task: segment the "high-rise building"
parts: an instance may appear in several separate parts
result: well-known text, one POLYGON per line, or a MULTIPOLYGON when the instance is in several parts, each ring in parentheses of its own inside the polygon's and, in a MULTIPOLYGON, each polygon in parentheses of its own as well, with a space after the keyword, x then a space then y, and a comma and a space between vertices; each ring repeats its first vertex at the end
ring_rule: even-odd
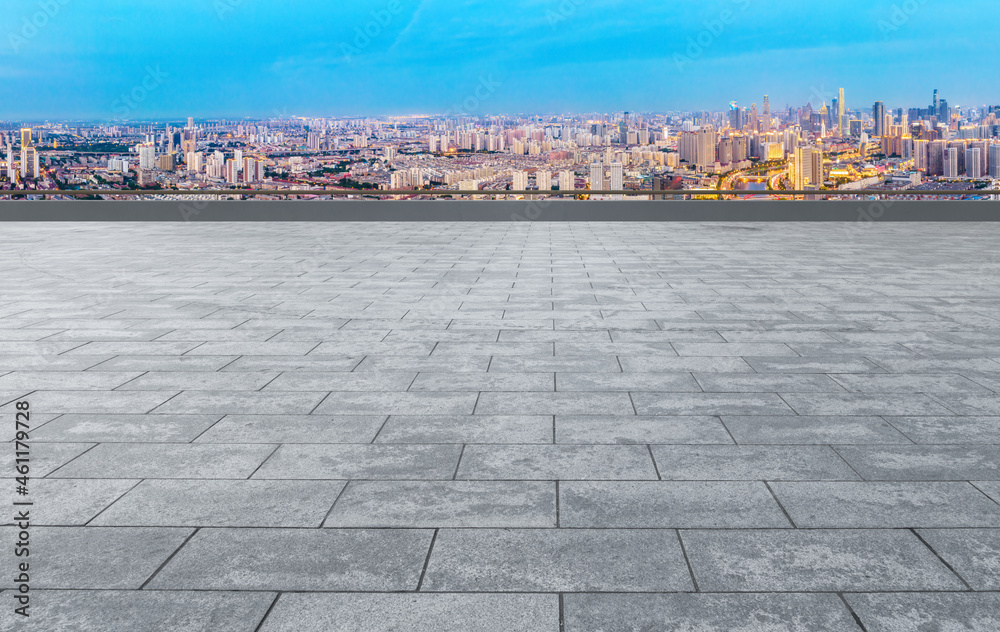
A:
POLYGON ((821 150, 808 147, 797 147, 790 165, 793 188, 799 190, 822 184, 824 179, 823 154, 821 150))
POLYGON ((874 126, 873 136, 882 136, 886 134, 885 123, 885 106, 883 101, 876 101, 873 107, 873 116, 875 127, 874 126))
POLYGON ((944 162, 944 177, 949 178, 959 178, 959 148, 951 147, 945 151, 944 162))
POLYGON ((928 149, 929 142, 926 140, 913 140, 913 152, 914 168, 919 171, 928 172, 928 149))
POLYGON ((840 88, 838 93, 837 104, 838 128, 842 137, 847 135, 845 130, 846 120, 846 112, 845 93, 844 88, 840 88))
MULTIPOLYGON (((620 162, 615 162, 610 165, 610 189, 613 190, 619 191, 624 189, 623 170, 623 164, 620 162)), ((611 197, 614 199, 622 200, 624 196, 620 195, 616 195, 611 197)))
POLYGON ((39 155, 36 149, 30 146, 26 146, 21 148, 21 174, 22 178, 38 178, 40 173, 39 155))
POLYGON ((1000 179, 1000 144, 991 144, 989 147, 989 156, 988 160, 989 170, 989 174, 991 178, 996 178, 1000 179))
POLYGON ((31 146, 32 142, 32 128, 23 128, 20 130, 21 136, 21 147, 23 148, 31 146))
POLYGON ((849 135, 852 137, 860 137, 863 131, 863 122, 857 119, 853 119, 849 121, 849 135))
POLYGON ((536 185, 539 191, 551 191, 552 185, 552 171, 545 169, 540 169, 536 171, 536 185))
POLYGON ((139 145, 138 149, 139 157, 139 167, 143 169, 153 169, 155 166, 155 144, 151 142, 147 142, 139 145))
POLYGON ((189 152, 186 156, 187 171, 190 173, 200 173, 203 165, 203 157, 201 153, 197 152, 189 152))
POLYGON ((512 190, 519 191, 524 191, 528 189, 528 173, 525 171, 514 171, 512 181, 512 190))
POLYGON ((6 176, 9 182, 16 182, 16 172, 13 149, 11 145, 7 145, 7 149, 6 160, 7 161, 6 168, 6 176))
POLYGON ((571 191, 575 190, 575 173, 572 171, 566 170, 559 173, 559 191, 571 191))
POLYGON ((590 164, 590 190, 595 191, 605 190, 604 167, 603 162, 595 162, 590 164))
POLYGON ((980 178, 984 175, 981 169, 981 151, 979 147, 971 147, 966 150, 966 175, 970 178, 980 178))
POLYGON ((948 147, 946 141, 940 140, 930 141, 928 147, 928 165, 927 174, 934 176, 944 176, 945 149, 948 147))
POLYGON ((235 159, 227 159, 225 167, 225 177, 228 184, 237 184, 239 181, 239 165, 235 159))
POLYGON ((696 163, 699 168, 711 167, 716 162, 716 135, 712 125, 702 125, 698 132, 697 139, 697 154, 696 163))

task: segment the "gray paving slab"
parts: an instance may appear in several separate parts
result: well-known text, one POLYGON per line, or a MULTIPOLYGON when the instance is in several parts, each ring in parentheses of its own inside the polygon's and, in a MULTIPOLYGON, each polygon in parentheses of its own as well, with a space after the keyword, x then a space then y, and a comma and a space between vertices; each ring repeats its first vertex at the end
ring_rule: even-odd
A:
MULTIPOLYGON (((46 476, 93 448, 97 444, 91 443, 47 443, 39 442, 33 444, 29 443, 29 475, 36 478, 46 476)), ((15 448, 8 443, 7 448, 0 455, 0 464, 5 472, 13 474, 15 465, 15 448)))
MULTIPOLYGON (((364 357, 347 357, 342 355, 322 356, 318 355, 300 356, 275 356, 246 355, 242 356, 229 356, 229 361, 223 364, 218 370, 225 372, 253 372, 257 371, 274 372, 331 372, 338 371, 349 372, 359 365, 364 357)), ((199 356, 183 356, 195 360, 199 356)), ((408 370, 400 367, 399 370, 408 370)))
MULTIPOLYGON (((147 414, 177 394, 176 392, 119 392, 90 390, 84 391, 70 391, 36 391, 27 398, 33 410, 46 413, 83 413, 106 414, 147 414)), ((0 408, 0 412, 7 414, 14 410, 14 404, 10 403, 0 408)))
POLYGON ((555 373, 528 373, 522 374, 500 373, 434 373, 426 372, 418 374, 409 386, 410 392, 429 391, 469 391, 480 392, 484 391, 527 392, 551 392, 555 390, 555 373))
MULTIPOLYGON (((306 415, 314 411, 329 395, 325 392, 295 393, 286 392, 230 391, 206 391, 192 390, 179 393, 155 408, 156 414, 212 414, 223 415, 232 414, 255 415, 306 415)), ((135 395, 144 395, 148 393, 138 391, 128 394, 135 395)))
POLYGON ((807 528, 872 528, 987 527, 1000 525, 1000 506, 967 482, 777 482, 770 484, 775 495, 796 526, 807 528))
MULTIPOLYGON (((33 247, 32 269, 11 249, 0 251, 5 306, 0 306, 0 399, 30 399, 33 521, 40 531, 200 530, 166 567, 170 590, 95 591, 70 572, 55 575, 73 592, 36 591, 38 613, 61 618, 45 629, 254 630, 280 589, 285 591, 262 629, 348 629, 559 629, 560 600, 565 630, 797 631, 858 629, 834 589, 860 604, 855 610, 869 630, 995 629, 995 601, 969 593, 936 552, 977 589, 994 585, 1000 450, 1000 289, 981 268, 998 242, 1000 228, 986 224, 877 224, 849 234, 835 224, 575 224, 520 223, 165 224, 8 224, 3 238, 33 247), (627 543, 631 533, 677 534, 710 541, 687 549, 701 591, 734 590, 744 594, 627 594, 634 590, 694 590, 682 555, 668 548, 669 568, 688 583, 665 589, 664 575, 634 572, 655 564, 657 545, 627 543), (426 593, 419 575, 451 533, 469 533, 446 577, 459 588, 426 593), (541 532, 523 551, 492 534, 541 532), (416 543, 381 546, 378 539, 408 533, 420 526, 416 543), (109 299, 105 287, 123 269, 131 281, 109 299), (475 593, 489 581, 517 593, 475 593), (121 619, 102 618, 101 607, 121 611, 121 619), (352 550, 355 532, 372 534, 352 550)), ((119 564, 143 555, 143 541, 133 536, 99 547, 96 537, 75 547, 81 573, 108 555, 119 564)), ((98 568, 97 584, 120 577, 98 568)), ((10 449, 0 455, 0 467, 12 468, 10 449)))
POLYGON ((1000 416, 986 417, 953 416, 947 417, 924 416, 916 417, 902 417, 886 416, 885 419, 914 442, 918 444, 993 444, 1000 443, 1000 416))
POLYGON ((108 632, 246 632, 254 630, 264 617, 275 598, 275 593, 248 592, 140 591, 106 590, 46 590, 37 592, 31 597, 30 615, 27 619, 13 613, 13 608, 3 608, 0 612, 0 628, 28 632, 77 632, 82 630, 108 632))
POLYGON ((260 444, 295 443, 321 444, 326 443, 371 443, 388 417, 381 415, 277 415, 227 415, 197 437, 196 443, 260 444))
POLYGON ((57 478, 123 479, 129 478, 212 479, 246 479, 274 452, 276 445, 224 445, 145 443, 102 443, 57 470, 51 476, 57 478))
POLYGON ((357 529, 202 529, 164 566, 148 585, 151 589, 333 591, 388 592, 416 590, 433 535, 433 530, 399 529, 362 530, 357 529))
POLYGON ((747 364, 756 371, 764 374, 775 373, 830 374, 886 373, 885 369, 864 357, 848 357, 841 355, 835 356, 816 356, 799 358, 787 357, 772 358, 768 357, 751 357, 745 358, 747 364))
MULTIPOLYGON (((168 558, 181 546, 194 530, 181 528, 113 528, 91 527, 38 527, 30 529, 31 561, 31 589, 139 589, 168 558)), ((16 540, 14 527, 0 528, 8 542, 16 540)), ((13 574, 7 574, 0 583, 4 588, 13 588, 13 574)))
MULTIPOLYGON (((212 373, 198 372, 174 372, 149 372, 124 383, 117 390, 124 391, 259 391, 280 375, 275 372, 212 373)), ((313 389, 318 391, 323 389, 313 389)))
POLYGON ((617 529, 632 528, 782 528, 792 526, 768 489, 760 482, 684 482, 662 481, 624 482, 593 482, 565 481, 560 484, 560 526, 566 528, 584 527, 617 529))
POLYGON ((638 630, 656 632, 856 632, 860 630, 847 607, 836 595, 782 593, 731 595, 678 593, 674 594, 569 594, 564 596, 565 632, 634 632, 638 630))
POLYGON ((979 489, 992 498, 996 502, 1000 503, 1000 481, 973 481, 973 484, 979 489))
POLYGON ((737 443, 747 445, 751 444, 770 445, 793 444, 912 444, 910 436, 903 433, 883 418, 875 416, 805 416, 783 417, 753 416, 723 416, 722 421, 737 443))
POLYGON ((948 410, 960 415, 1000 416, 1000 395, 992 393, 986 394, 977 394, 944 394, 936 396, 937 401, 948 410))
POLYGON ((333 392, 314 409, 314 414, 361 415, 387 415, 398 414, 421 415, 453 415, 472 414, 476 407, 478 393, 473 392, 333 392))
POLYGON ((953 570, 966 581, 972 589, 980 591, 990 590, 995 591, 1000 590, 1000 528, 995 521, 990 529, 920 529, 918 533, 953 570))
MULTIPOLYGON (((149 371, 162 372, 215 372, 237 360, 238 356, 184 356, 122 355, 111 357, 105 355, 103 361, 92 361, 99 356, 87 356, 91 358, 88 372, 145 372, 149 371)), ((265 370, 277 370, 272 367, 265 370)))
POLYGON ((456 475, 456 479, 475 480, 657 480, 657 475, 647 447, 636 445, 522 445, 518 446, 496 445, 469 445, 464 450, 456 475))
POLYGON ((703 446, 671 446, 655 445, 650 448, 662 480, 717 480, 721 481, 754 480, 786 480, 797 481, 820 480, 859 480, 858 476, 831 447, 814 445, 796 446, 721 445, 703 446))
POLYGON ((41 371, 16 371, 0 377, 0 392, 7 392, 18 391, 25 393, 33 391, 59 391, 70 390, 77 391, 88 390, 109 391, 141 375, 139 372, 97 372, 41 371))
POLYGON ((922 445, 900 446, 846 446, 837 448, 840 455, 866 480, 919 480, 936 481, 981 480, 1000 480, 1000 446, 966 445, 922 445))
POLYGON ((543 528, 556 526, 556 486, 554 482, 527 481, 508 482, 496 481, 359 481, 350 483, 338 500, 325 523, 324 527, 410 527, 543 528))
POLYGON ((567 444, 732 444, 733 440, 717 416, 645 416, 623 415, 557 415, 555 419, 556 443, 567 444))
POLYGON ((637 414, 644 415, 795 415, 794 411, 776 393, 703 393, 699 394, 640 392, 631 394, 637 414))
POLYGON ((483 392, 479 396, 475 406, 475 414, 506 415, 549 415, 572 414, 595 414, 622 415, 636 412, 627 393, 613 392, 564 393, 560 392, 547 393, 533 392, 483 392))
POLYGON ((604 391, 649 391, 679 393, 699 393, 702 389, 690 374, 682 373, 671 374, 665 373, 571 373, 557 373, 555 382, 558 390, 562 392, 573 391, 585 392, 604 391))
POLYGON ((799 415, 890 415, 895 416, 918 415, 946 415, 953 412, 925 394, 916 393, 900 394, 826 393, 781 393, 781 398, 799 415))
POLYGON ((340 480, 363 479, 413 480, 451 480, 459 464, 462 446, 456 445, 331 445, 282 445, 252 476, 256 479, 285 479, 340 480))
POLYGON ((964 632, 991 632, 1000 628, 1000 593, 965 594, 959 593, 877 593, 873 594, 849 594, 844 597, 869 632, 909 632, 919 630, 952 630, 964 632))
POLYGON ((104 511, 89 524, 96 526, 184 526, 207 527, 319 527, 346 483, 341 481, 181 480, 147 480, 140 483, 104 511))
POLYGON ((389 417, 375 439, 376 443, 422 444, 447 443, 463 444, 467 443, 490 444, 545 444, 553 442, 553 415, 480 415, 443 416, 423 415, 393 415, 389 417))
POLYGON ((289 593, 281 596, 260 632, 324 632, 335 629, 339 632, 370 632, 378 630, 406 630, 410 632, 492 632, 499 629, 508 632, 556 632, 560 630, 558 596, 542 594, 403 594, 339 593, 313 594, 289 593))
POLYGON ((754 369, 741 357, 674 357, 655 355, 635 355, 633 356, 623 356, 619 358, 622 371, 626 373, 705 373, 709 372, 720 373, 753 373, 754 369))
POLYGON ((681 537, 700 590, 709 592, 808 591, 838 592, 881 591, 919 591, 964 590, 966 586, 912 532, 900 530, 741 530, 681 531, 681 537))
POLYGON ((502 529, 443 529, 438 533, 421 590, 429 592, 673 592, 694 590, 676 532, 671 530, 502 529))
POLYGON ((727 374, 697 373, 693 376, 705 392, 728 393, 766 393, 787 392, 803 393, 822 392, 843 392, 844 388, 829 376, 818 374, 790 374, 786 373, 768 374, 749 374, 745 373, 727 374))
POLYGON ((220 419, 220 415, 127 415, 105 414, 77 414, 71 413, 62 415, 31 433, 32 440, 42 442, 135 442, 166 442, 171 443, 188 442, 194 439, 220 419))
MULTIPOLYGON (((30 508, 32 525, 43 526, 82 526, 140 482, 139 480, 51 479, 40 478, 30 481, 28 496, 17 496, 12 489, 9 493, 11 502, 28 501, 34 503, 30 508)), ((12 525, 17 512, 9 512, 3 521, 3 525, 12 525)))

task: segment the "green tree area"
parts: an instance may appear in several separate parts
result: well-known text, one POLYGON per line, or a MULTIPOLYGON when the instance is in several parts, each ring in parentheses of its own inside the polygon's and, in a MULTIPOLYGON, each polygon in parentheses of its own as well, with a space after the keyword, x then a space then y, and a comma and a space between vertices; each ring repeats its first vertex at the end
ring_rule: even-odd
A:
POLYGON ((349 178, 344 178, 336 183, 336 186, 343 188, 348 188, 362 190, 374 190, 378 188, 376 184, 364 182, 359 182, 349 178))

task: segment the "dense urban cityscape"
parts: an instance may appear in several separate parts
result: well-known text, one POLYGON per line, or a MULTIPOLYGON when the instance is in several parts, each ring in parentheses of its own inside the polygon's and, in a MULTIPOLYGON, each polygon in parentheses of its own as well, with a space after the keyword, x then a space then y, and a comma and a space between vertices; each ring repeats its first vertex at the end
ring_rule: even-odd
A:
POLYGON ((323 190, 354 199, 419 199, 456 190, 455 197, 486 199, 522 199, 539 190, 579 199, 627 199, 621 194, 590 195, 590 191, 678 191, 669 195, 628 195, 628 199, 699 197, 681 191, 746 191, 745 199, 783 198, 782 191, 818 191, 811 199, 837 199, 852 190, 970 191, 968 195, 942 195, 942 199, 981 199, 1000 186, 1000 106, 952 106, 935 90, 927 106, 893 108, 880 101, 868 107, 850 107, 843 88, 828 103, 773 107, 768 96, 746 108, 734 101, 723 111, 647 113, 620 112, 553 115, 487 115, 457 114, 359 118, 274 117, 269 119, 158 121, 0 121, 0 196, 7 198, 70 198, 45 191, 97 190, 96 199, 124 199, 140 192, 154 199, 170 199, 173 191, 214 191, 205 198, 241 199, 240 193, 218 194, 218 190, 308 191, 301 199, 323 198, 323 190))

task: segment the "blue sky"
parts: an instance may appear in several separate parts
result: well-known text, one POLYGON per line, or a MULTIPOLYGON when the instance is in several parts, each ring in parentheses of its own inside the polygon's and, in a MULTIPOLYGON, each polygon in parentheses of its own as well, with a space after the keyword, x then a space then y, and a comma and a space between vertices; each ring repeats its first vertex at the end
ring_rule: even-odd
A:
POLYGON ((336 116, 431 113, 469 109, 478 113, 721 110, 733 99, 747 106, 769 93, 773 109, 831 99, 839 86, 846 88, 848 107, 869 107, 878 98, 890 107, 927 105, 934 87, 953 105, 1000 103, 996 66, 1000 45, 981 20, 995 12, 995 1, 969 0, 959 5, 941 0, 843 0, 835 4, 784 0, 702 0, 698 2, 595 0, 356 0, 347 4, 325 0, 20 0, 5 7, 0 29, 0 118, 140 118, 299 115, 336 116))

